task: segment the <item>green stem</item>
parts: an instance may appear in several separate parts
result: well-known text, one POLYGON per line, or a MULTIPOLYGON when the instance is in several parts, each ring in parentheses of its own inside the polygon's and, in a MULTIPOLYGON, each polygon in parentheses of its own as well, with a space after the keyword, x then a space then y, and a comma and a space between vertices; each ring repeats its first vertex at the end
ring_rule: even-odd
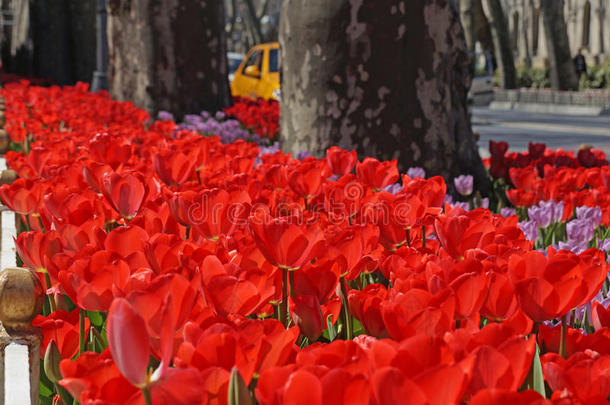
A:
POLYGON ((46 233, 45 227, 44 226, 40 215, 35 216, 37 217, 40 227, 42 233, 46 233))
POLYGON ((567 314, 566 314, 562 316, 561 321, 561 331, 560 342, 559 353, 562 358, 566 358, 566 346, 567 324, 567 314))
POLYGON ((282 300, 280 304, 280 319, 284 326, 288 328, 288 270, 283 268, 282 269, 282 300))
POLYGON ((352 340, 354 336, 353 335, 353 319, 349 309, 349 306, 347 296, 348 288, 347 284, 347 280, 343 276, 340 281, 341 291, 341 299, 343 306, 343 310, 345 315, 346 329, 346 340, 352 340))
POLYGON ((186 226, 185 236, 185 240, 188 240, 190 236, 190 232, 191 228, 190 226, 186 226))
POLYGON ((83 353, 85 350, 85 312, 83 309, 79 308, 79 354, 83 353))
POLYGON ((56 383, 53 383, 55 390, 63 401, 63 403, 67 405, 74 401, 74 400, 65 388, 64 388, 60 385, 56 383))
MULTIPOLYGON (((47 289, 50 289, 52 285, 49 273, 45 270, 44 274, 45 280, 46 286, 47 284, 47 289)), ((47 295, 47 297, 49 301, 50 311, 53 312, 57 309, 56 308, 54 300, 52 297, 47 295)))
POLYGON ((150 391, 148 387, 148 386, 142 388, 142 391, 144 399, 146 405, 152 405, 152 400, 150 391))
POLYGON ((422 228, 422 246, 425 250, 426 246, 426 228, 424 225, 422 228))
POLYGON ((410 229, 406 229, 406 243, 408 247, 412 247, 411 246, 410 229))
POLYGON ((29 216, 29 214, 26 214, 25 216, 26 220, 27 232, 31 231, 32 228, 31 227, 29 216))
POLYGON ((290 293, 290 297, 295 298, 295 290, 294 292, 295 285, 294 276, 295 278, 294 271, 289 271, 289 283, 290 293))

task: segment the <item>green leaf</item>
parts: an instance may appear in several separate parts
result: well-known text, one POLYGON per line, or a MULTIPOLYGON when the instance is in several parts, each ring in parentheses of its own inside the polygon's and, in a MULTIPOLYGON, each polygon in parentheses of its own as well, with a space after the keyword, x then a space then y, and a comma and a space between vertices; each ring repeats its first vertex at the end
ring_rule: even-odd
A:
POLYGON ((87 311, 86 313, 91 322, 94 326, 98 328, 102 326, 104 320, 100 312, 96 311, 87 311))
POLYGON ((54 394, 54 392, 41 381, 39 385, 39 392, 40 396, 47 397, 52 397, 54 394))
MULTIPOLYGON (((541 395, 546 398, 546 393, 543 374, 542 369, 540 358, 540 353, 539 348, 536 342, 536 348, 533 360, 532 367, 533 380, 533 384, 532 388, 541 395)), ((535 338, 535 334, 534 336, 529 338, 535 338)))
POLYGON ((332 319, 332 315, 328 315, 327 319, 326 320, 328 331, 329 340, 332 342, 336 338, 337 334, 337 333, 335 330, 331 320, 332 319))

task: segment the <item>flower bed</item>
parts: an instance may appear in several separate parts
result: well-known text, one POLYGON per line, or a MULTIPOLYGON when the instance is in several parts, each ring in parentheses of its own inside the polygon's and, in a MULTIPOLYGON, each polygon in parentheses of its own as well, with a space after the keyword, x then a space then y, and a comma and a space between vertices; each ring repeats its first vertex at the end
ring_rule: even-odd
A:
MULTIPOLYGON (((559 213, 558 202, 530 212, 523 206, 516 215, 501 216, 481 207, 469 211, 445 202, 446 185, 440 177, 424 179, 420 168, 400 177, 395 161, 357 160, 355 153, 331 147, 325 159, 297 159, 241 140, 225 144, 216 136, 205 137, 164 120, 148 125, 149 115, 130 104, 111 101, 105 94, 89 94, 85 87, 41 88, 12 83, 0 91, 6 102, 6 129, 25 152, 9 152, 5 159, 22 178, 0 189, 1 200, 24 219, 16 244, 22 263, 36 272, 48 289, 44 310, 33 322, 44 330, 41 403, 50 403, 57 393, 67 405, 73 397, 82 404, 251 404, 407 404, 604 403, 610 394, 610 314, 608 310, 606 253, 593 247, 577 253, 546 247, 566 237, 558 229, 573 216, 569 209, 559 213), (545 236, 532 243, 519 228, 519 219, 536 221, 545 236)), ((556 196, 537 193, 552 176, 530 178, 510 168, 507 177, 520 193, 535 193, 531 203, 556 196)), ((597 241, 606 234, 607 225, 596 212, 577 211, 578 219, 591 222, 597 241)), ((483 205, 479 196, 470 197, 471 184, 467 177, 456 181, 467 206, 483 205)), ((505 180, 491 206, 499 211, 505 180)), ((590 169, 605 173, 606 168, 572 168, 575 176, 590 169)))

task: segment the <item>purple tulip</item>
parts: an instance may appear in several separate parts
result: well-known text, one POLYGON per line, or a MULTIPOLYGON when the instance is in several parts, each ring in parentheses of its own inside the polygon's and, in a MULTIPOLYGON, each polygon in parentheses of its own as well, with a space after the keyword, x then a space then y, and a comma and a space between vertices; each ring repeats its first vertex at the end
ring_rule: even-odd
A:
POLYGON ((391 194, 396 194, 402 190, 402 185, 399 183, 394 183, 384 188, 383 190, 388 192, 391 194))
POLYGON ((158 114, 158 119, 164 121, 169 121, 174 120, 174 117, 172 113, 167 111, 159 111, 158 114))
POLYGON ((470 206, 468 202, 465 202, 457 201, 452 204, 455 207, 459 207, 463 209, 464 211, 468 211, 470 210, 470 206))
MULTIPOLYGON (((489 198, 485 197, 486 198, 482 198, 480 202, 480 205, 477 206, 477 208, 484 208, 488 209, 489 207, 489 198)), ((475 200, 476 202, 476 199, 475 200)))
POLYGON ((600 224, 602 220, 602 212, 601 208, 597 206, 591 207, 584 206, 582 207, 576 207, 576 215, 577 219, 583 219, 587 221, 592 224, 593 228, 597 228, 600 224))
POLYGON ((585 242, 580 241, 568 240, 567 242, 559 241, 557 245, 558 246, 553 246, 558 250, 567 250, 571 251, 576 254, 580 254, 581 253, 587 249, 587 243, 585 242))
POLYGON ((552 224, 552 223, 561 221, 563 214, 564 205, 563 202, 557 203, 551 200, 552 201, 542 201, 537 204, 539 205, 533 206, 528 208, 528 215, 529 219, 535 221, 538 227, 545 228, 552 224))
POLYGON ((610 249, 610 239, 604 239, 599 245, 599 249, 604 251, 607 253, 609 253, 610 249))
POLYGON ((571 221, 566 224, 566 233, 569 241, 586 245, 593 238, 594 234, 594 227, 592 223, 587 220, 581 219, 576 219, 571 221))
POLYGON ((296 155, 296 159, 301 160, 303 160, 308 157, 312 156, 311 152, 306 150, 300 150, 302 151, 298 151, 296 155))
POLYGON ((523 221, 518 223, 519 226, 527 240, 534 242, 538 239, 538 226, 536 222, 532 220, 528 221, 523 221))
POLYGON ((425 178, 426 174, 424 169, 420 167, 412 167, 407 170, 407 175, 411 178, 425 178))
POLYGON ((500 209, 500 215, 504 217, 510 217, 516 215, 516 210, 513 208, 507 207, 505 207, 500 209))
POLYGON ((454 179, 454 184, 458 193, 464 196, 469 196, 473 191, 473 176, 469 175, 460 175, 454 179))

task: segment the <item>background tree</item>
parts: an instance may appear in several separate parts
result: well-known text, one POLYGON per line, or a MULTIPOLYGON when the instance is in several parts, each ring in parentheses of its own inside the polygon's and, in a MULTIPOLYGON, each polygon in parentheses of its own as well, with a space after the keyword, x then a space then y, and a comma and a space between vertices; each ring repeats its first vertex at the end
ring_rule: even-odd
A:
POLYGON ((459 0, 460 12, 460 16, 464 31, 465 38, 469 53, 475 53, 475 44, 476 40, 475 33, 475 9, 474 11, 475 4, 475 0, 459 0))
POLYGON ((493 41, 497 66, 500 73, 501 87, 508 89, 512 89, 517 87, 517 76, 507 20, 500 0, 482 0, 483 9, 490 25, 493 41))
POLYGON ((3 1, 0 7, 7 15, 11 15, 13 24, 3 30, 2 47, 2 55, 3 67, 5 71, 22 75, 31 75, 47 79, 61 85, 72 84, 78 81, 90 82, 95 65, 95 0, 12 0, 11 4, 7 1, 3 1))
POLYGON ((554 90, 578 90, 578 80, 572 59, 567 32, 567 28, 564 15, 564 0, 541 0, 541 9, 549 58, 549 66, 551 81, 551 85, 554 90))
POLYGON ((280 28, 280 38, 282 57, 282 89, 281 120, 283 149, 293 153, 306 149, 320 157, 331 144, 357 150, 360 156, 374 156, 383 160, 397 159, 402 170, 412 166, 424 167, 429 174, 440 174, 447 178, 462 173, 473 173, 480 189, 487 187, 487 176, 479 156, 466 106, 467 92, 471 82, 471 67, 458 11, 450 0, 366 0, 358 2, 346 0, 329 2, 325 0, 284 0, 280 28))
POLYGON ((111 95, 120 100, 131 100, 137 105, 152 112, 163 110, 170 111, 179 117, 186 113, 198 112, 203 110, 216 111, 232 103, 227 73, 226 42, 224 22, 225 18, 223 2, 202 0, 182 2, 175 0, 108 0, 109 83, 111 95))

